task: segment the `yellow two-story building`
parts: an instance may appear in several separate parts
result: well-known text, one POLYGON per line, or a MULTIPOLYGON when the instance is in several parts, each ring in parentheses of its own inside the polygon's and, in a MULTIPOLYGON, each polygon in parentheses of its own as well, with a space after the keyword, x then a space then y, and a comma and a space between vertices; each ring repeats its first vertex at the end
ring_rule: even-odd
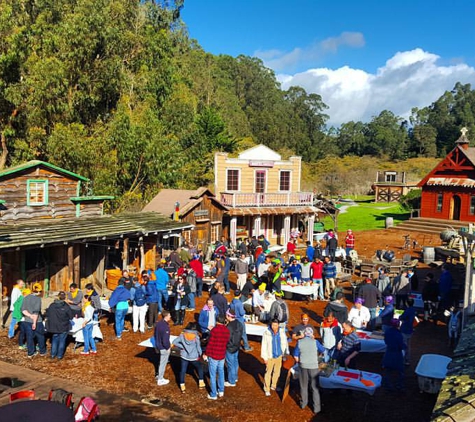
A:
POLYGON ((313 236, 313 228, 317 209, 313 205, 314 196, 312 192, 304 192, 300 191, 301 175, 301 157, 293 156, 284 161, 278 153, 263 145, 259 145, 242 152, 237 158, 232 158, 226 153, 215 153, 215 192, 217 197, 228 209, 223 219, 223 234, 235 244, 238 238, 263 235, 273 244, 286 245, 290 238, 291 230, 297 230, 305 232, 305 240, 311 240, 313 236))

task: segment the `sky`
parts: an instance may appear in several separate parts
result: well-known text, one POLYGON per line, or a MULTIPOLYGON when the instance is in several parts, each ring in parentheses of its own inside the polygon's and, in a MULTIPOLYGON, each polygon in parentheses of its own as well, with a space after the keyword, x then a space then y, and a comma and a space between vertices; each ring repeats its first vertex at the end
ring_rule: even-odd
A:
POLYGON ((181 16, 188 28, 189 33, 207 52, 234 56, 243 55, 258 57, 274 71, 284 90, 295 84, 302 87, 308 92, 321 95, 329 116, 328 126, 336 126, 349 121, 369 121, 383 110, 389 110, 401 117, 408 118, 413 107, 423 108, 437 100, 444 92, 453 88, 456 82, 475 85, 475 0, 343 0, 333 1, 311 0, 186 0, 181 16))

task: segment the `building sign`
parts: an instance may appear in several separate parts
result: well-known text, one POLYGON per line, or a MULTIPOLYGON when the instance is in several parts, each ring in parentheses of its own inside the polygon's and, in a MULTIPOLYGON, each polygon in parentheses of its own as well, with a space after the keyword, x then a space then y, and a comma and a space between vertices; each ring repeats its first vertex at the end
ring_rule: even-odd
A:
POLYGON ((199 218, 208 217, 209 215, 209 210, 205 209, 206 210, 197 210, 194 212, 195 218, 199 218))
POLYGON ((260 167, 273 168, 274 166, 274 161, 266 160, 250 160, 249 162, 249 166, 252 167, 260 167))

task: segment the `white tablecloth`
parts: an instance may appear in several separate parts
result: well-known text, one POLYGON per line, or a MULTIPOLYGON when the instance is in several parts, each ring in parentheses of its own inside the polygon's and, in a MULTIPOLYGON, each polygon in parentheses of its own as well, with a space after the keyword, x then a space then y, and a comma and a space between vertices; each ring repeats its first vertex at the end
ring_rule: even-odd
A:
POLYGON ((264 332, 268 327, 268 325, 261 324, 257 323, 255 324, 251 323, 247 323, 245 324, 246 328, 246 334, 248 335, 252 335, 262 337, 264 332))
MULTIPOLYGON (((70 333, 74 338, 76 343, 83 343, 84 341, 83 329, 82 325, 84 321, 84 318, 74 318, 72 321, 72 327, 70 333)), ((93 330, 92 332, 93 338, 97 339, 97 338, 102 340, 103 336, 99 326, 99 322, 94 320, 93 330)))
MULTIPOLYGON (((101 298, 100 300, 101 304, 101 310, 103 311, 110 312, 110 307, 108 301, 108 299, 101 298)), ((129 306, 127 314, 132 314, 132 308, 133 307, 129 306)))
POLYGON ((298 286, 282 285, 281 287, 282 291, 285 291, 306 296, 311 296, 315 298, 317 294, 317 287, 316 285, 304 286, 298 286))
POLYGON ((382 377, 378 374, 368 372, 349 369, 348 370, 342 369, 337 369, 328 377, 319 376, 319 383, 321 388, 334 389, 340 388, 364 392, 373 396, 377 388, 381 386, 382 377), (359 376, 357 378, 353 378, 348 374, 355 374, 359 376), (370 382, 374 385, 365 385, 362 381, 370 382))
POLYGON ((370 337, 372 333, 370 331, 358 330, 357 329, 357 333, 361 343, 361 352, 374 353, 381 353, 385 352, 386 348, 386 343, 385 345, 384 339, 375 339, 370 337))
MULTIPOLYGON (((155 341, 154 337, 152 337, 140 343, 139 342, 139 346, 148 347, 155 347, 155 341)), ((170 343, 171 343, 179 336, 172 335, 170 335, 170 343)))

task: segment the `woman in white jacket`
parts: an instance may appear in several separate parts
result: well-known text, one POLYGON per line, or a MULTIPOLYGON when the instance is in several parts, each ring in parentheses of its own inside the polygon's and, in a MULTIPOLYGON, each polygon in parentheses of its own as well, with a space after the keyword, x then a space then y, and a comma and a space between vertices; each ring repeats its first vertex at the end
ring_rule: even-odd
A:
POLYGON ((269 328, 265 331, 262 338, 261 353, 261 357, 266 365, 266 370, 264 378, 264 391, 266 396, 271 396, 270 390, 275 390, 280 376, 282 364, 283 355, 288 354, 288 341, 284 329, 279 327, 279 323, 277 320, 273 320, 270 324, 269 328))

